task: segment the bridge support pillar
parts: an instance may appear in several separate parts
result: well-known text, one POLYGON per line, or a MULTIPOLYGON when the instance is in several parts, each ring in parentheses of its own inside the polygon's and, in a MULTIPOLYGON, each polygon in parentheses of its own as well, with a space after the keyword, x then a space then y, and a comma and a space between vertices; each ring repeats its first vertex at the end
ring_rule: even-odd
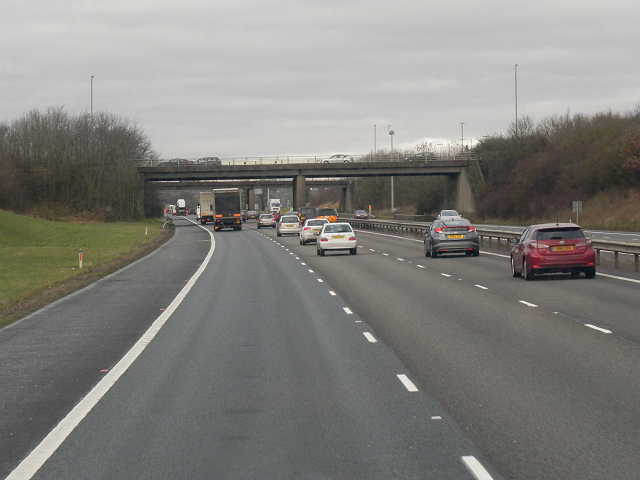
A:
POLYGON ((293 209, 297 210, 299 208, 306 205, 306 180, 304 175, 299 175, 294 177, 293 182, 293 209))
POLYGON ((467 168, 462 167, 460 174, 452 175, 448 175, 444 195, 442 209, 452 208, 461 213, 470 213, 475 212, 475 203, 473 198, 471 186, 467 172, 467 168))
POLYGON ((338 209, 340 212, 347 213, 352 211, 352 200, 351 183, 347 186, 342 188, 341 193, 340 204, 338 209))
POLYGON ((248 188, 247 191, 247 210, 253 210, 256 208, 255 205, 255 190, 252 188, 248 188))

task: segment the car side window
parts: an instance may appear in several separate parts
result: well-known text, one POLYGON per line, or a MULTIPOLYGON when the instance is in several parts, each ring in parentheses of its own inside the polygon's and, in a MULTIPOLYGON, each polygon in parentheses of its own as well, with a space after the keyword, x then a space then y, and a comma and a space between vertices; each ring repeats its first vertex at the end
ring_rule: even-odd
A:
POLYGON ((523 243, 528 237, 531 231, 531 228, 527 228, 522 235, 518 243, 523 243))

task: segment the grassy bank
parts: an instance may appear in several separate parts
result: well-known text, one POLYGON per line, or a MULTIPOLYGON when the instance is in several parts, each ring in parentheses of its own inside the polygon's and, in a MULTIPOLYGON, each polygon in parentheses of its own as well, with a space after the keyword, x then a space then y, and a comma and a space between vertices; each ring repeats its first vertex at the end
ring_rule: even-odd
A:
POLYGON ((174 229, 168 228, 162 229, 162 221, 150 220, 128 223, 65 222, 40 220, 0 210, 0 326, 9 323, 126 265, 152 251, 170 238, 174 229), (82 249, 82 269, 79 268, 79 253, 82 249))

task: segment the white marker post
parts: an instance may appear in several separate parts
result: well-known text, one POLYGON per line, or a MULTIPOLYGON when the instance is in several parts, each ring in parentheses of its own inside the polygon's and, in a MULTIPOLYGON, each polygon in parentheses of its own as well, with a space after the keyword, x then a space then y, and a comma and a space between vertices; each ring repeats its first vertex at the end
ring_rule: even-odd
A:
POLYGON ((83 267, 83 253, 81 248, 79 251, 79 268, 82 269, 83 267))

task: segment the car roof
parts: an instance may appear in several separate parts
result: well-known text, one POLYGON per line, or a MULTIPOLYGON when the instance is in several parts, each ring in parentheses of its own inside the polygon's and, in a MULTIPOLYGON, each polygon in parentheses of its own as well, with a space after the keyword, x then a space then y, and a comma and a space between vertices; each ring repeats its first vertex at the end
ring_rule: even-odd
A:
POLYGON ((545 229, 562 228, 582 228, 578 225, 573 223, 547 223, 545 224, 538 224, 532 225, 528 228, 531 228, 535 230, 545 229))

